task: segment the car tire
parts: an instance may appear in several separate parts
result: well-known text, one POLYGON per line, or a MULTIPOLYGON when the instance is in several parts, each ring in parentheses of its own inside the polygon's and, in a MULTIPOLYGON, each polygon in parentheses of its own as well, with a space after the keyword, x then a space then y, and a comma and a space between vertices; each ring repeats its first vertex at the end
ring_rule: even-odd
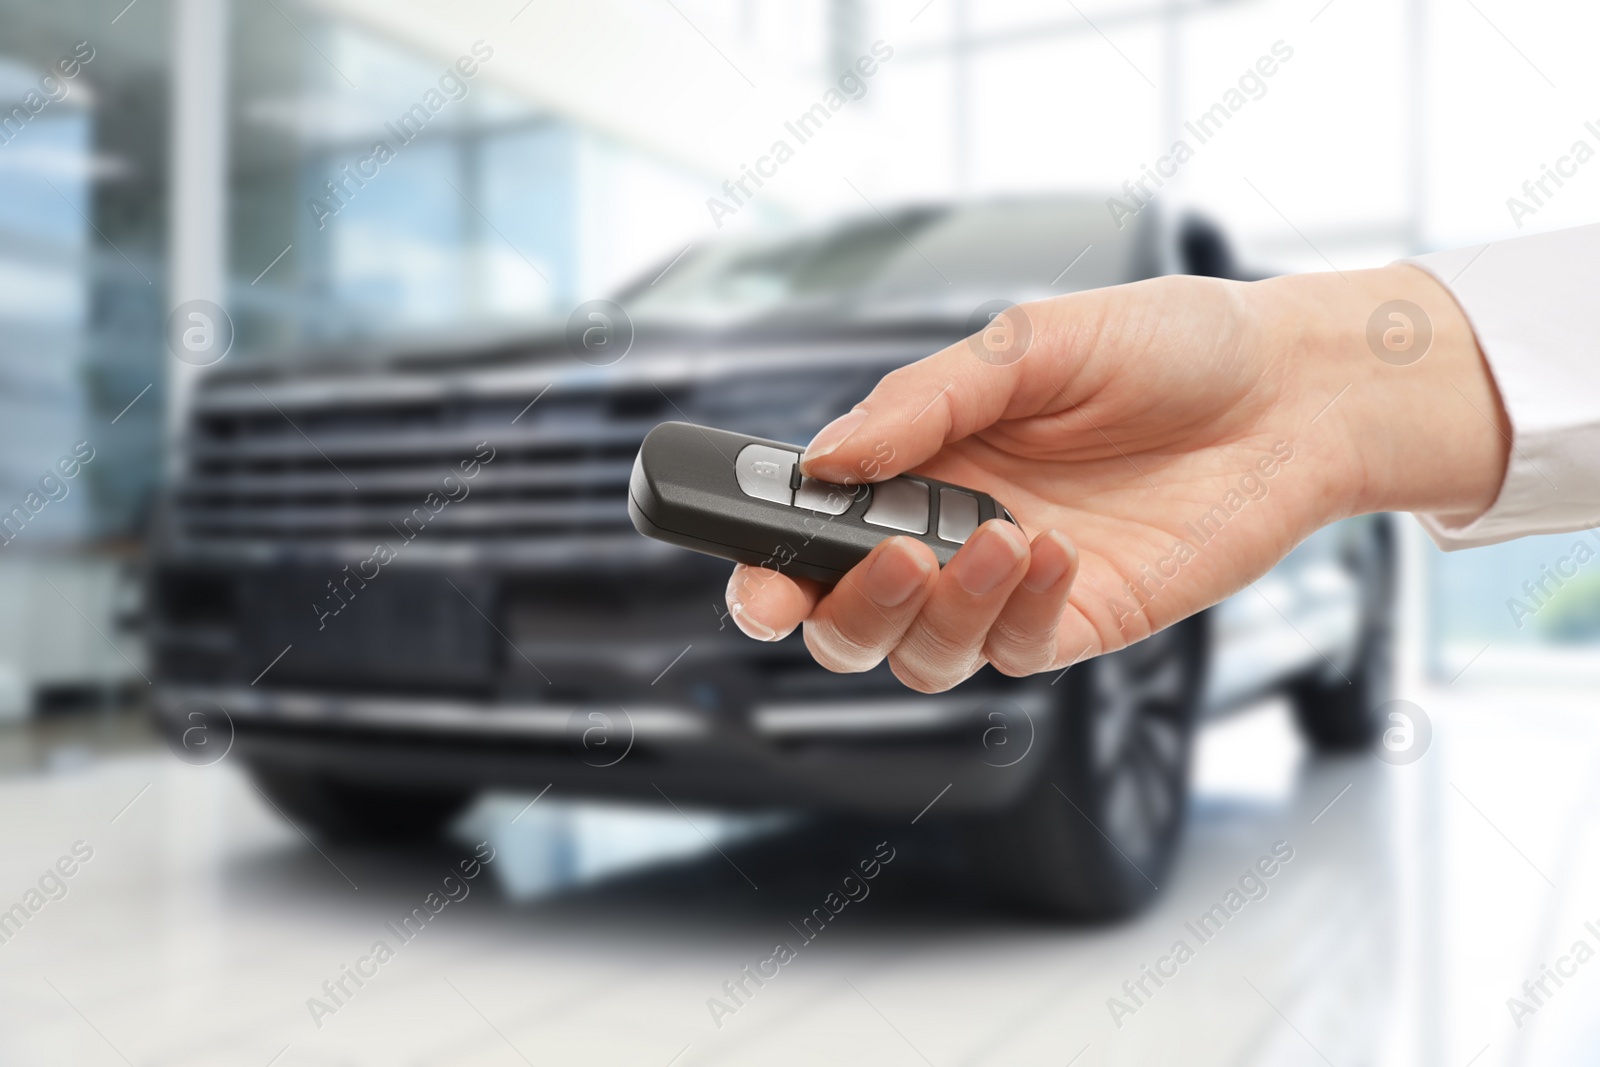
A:
POLYGON ((1187 805, 1190 756, 1203 684, 1206 654, 1204 615, 1186 620, 1121 651, 1072 667, 1060 681, 1055 737, 1046 765, 1020 800, 1005 811, 971 821, 963 827, 969 853, 982 880, 1002 903, 1030 912, 1083 921, 1105 921, 1132 915, 1156 897, 1180 844, 1187 805))
POLYGON ((249 771, 257 786, 288 820, 312 835, 327 840, 350 842, 381 842, 392 843, 433 840, 475 799, 471 791, 386 786, 338 778, 327 774, 273 764, 252 764, 249 771))
POLYGON ((1342 561, 1356 576, 1360 590, 1360 629, 1354 666, 1342 675, 1323 670, 1292 685, 1290 695, 1300 732, 1317 752, 1336 754, 1364 751, 1376 742, 1384 727, 1378 709, 1393 693, 1397 554, 1393 523, 1382 514, 1351 524, 1350 536, 1341 550, 1342 561))

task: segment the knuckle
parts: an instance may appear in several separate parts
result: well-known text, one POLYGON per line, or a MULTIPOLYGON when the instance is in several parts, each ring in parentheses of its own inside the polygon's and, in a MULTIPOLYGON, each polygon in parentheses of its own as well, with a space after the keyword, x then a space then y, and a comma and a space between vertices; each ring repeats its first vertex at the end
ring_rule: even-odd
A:
POLYGON ((926 694, 935 694, 949 689, 961 680, 961 676, 949 676, 914 658, 898 651, 889 655, 889 662, 892 674, 911 690, 926 694))
POLYGON ((937 662, 965 662, 970 660, 976 652, 981 641, 981 635, 962 634, 952 625, 956 620, 943 618, 936 613, 922 615, 908 632, 904 644, 910 646, 910 650, 927 659, 937 662))
POLYGON ((1024 677, 1049 669, 1056 655, 1056 640, 1053 626, 1046 632, 1030 632, 1002 619, 992 628, 984 648, 984 655, 1000 672, 1012 677, 1024 677))
POLYGON ((836 673, 861 673, 872 669, 885 658, 882 649, 876 645, 848 635, 832 624, 807 621, 803 629, 803 638, 814 659, 825 668, 836 673))
POLYGON ((912 369, 916 364, 912 363, 898 366, 883 375, 873 392, 893 392, 904 387, 907 382, 915 380, 915 373, 912 369))
POLYGON ((1048 657, 1028 656, 1019 656, 1012 654, 1004 654, 994 651, 986 651, 986 657, 999 673, 1014 678, 1026 678, 1050 669, 1048 657))
POLYGON ((952 687, 972 672, 977 650, 963 642, 953 642, 946 637, 933 635, 925 628, 919 627, 914 629, 890 656, 891 666, 898 677, 910 687, 922 692, 939 692, 952 687))

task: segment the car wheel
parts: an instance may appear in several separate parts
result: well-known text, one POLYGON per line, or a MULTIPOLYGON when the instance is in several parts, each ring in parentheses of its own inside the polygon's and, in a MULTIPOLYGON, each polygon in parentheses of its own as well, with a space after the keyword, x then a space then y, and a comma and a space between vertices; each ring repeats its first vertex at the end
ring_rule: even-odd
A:
POLYGON ((440 836, 446 826, 472 802, 472 792, 446 789, 399 788, 340 779, 318 772, 260 763, 251 765, 250 772, 256 784, 285 817, 312 835, 331 840, 396 842, 430 840, 440 836))
POLYGON ((1355 526, 1342 554, 1344 564, 1356 577, 1360 590, 1360 630, 1354 667, 1342 675, 1320 672, 1295 684, 1289 691, 1301 732, 1317 751, 1332 753, 1360 751, 1373 745, 1384 727, 1377 710, 1392 694, 1394 671, 1394 646, 1396 590, 1396 551, 1392 521, 1380 514, 1355 526))
POLYGON ((1187 799, 1190 756, 1203 680, 1206 650, 1204 616, 1197 616, 1125 649, 1072 667, 1061 681, 1055 745, 1034 785, 1008 811, 979 819, 967 827, 971 854, 983 879, 1002 901, 1033 911, 1083 920, 1106 920, 1133 914, 1155 896, 1171 865, 1181 837, 1187 799))

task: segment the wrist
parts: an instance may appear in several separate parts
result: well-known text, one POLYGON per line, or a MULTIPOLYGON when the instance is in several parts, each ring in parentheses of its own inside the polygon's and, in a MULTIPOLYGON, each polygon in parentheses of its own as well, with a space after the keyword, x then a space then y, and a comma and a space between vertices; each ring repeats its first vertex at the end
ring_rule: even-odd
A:
POLYGON ((1470 323, 1451 292, 1428 272, 1404 263, 1373 270, 1293 276, 1262 283, 1280 336, 1279 357, 1293 362, 1290 376, 1304 395, 1297 407, 1318 409, 1335 395, 1339 398, 1315 420, 1333 439, 1321 448, 1329 475, 1330 504, 1343 515, 1392 510, 1434 513, 1448 519, 1469 520, 1492 506, 1505 475, 1512 429, 1470 323))

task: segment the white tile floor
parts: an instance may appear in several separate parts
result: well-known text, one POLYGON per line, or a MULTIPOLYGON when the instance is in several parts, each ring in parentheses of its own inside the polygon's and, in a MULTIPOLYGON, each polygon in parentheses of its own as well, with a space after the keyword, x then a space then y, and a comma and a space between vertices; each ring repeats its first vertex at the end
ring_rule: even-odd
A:
MULTIPOLYGON (((23 733, 1 739, 0 910, 20 900, 80 840, 94 853, 0 951, 0 1064, 273 1065, 666 1064, 1187 1064, 1557 1064, 1594 1062, 1600 1048, 1600 962, 1582 967, 1516 1030, 1505 1003, 1522 985, 1600 927, 1600 716, 1581 693, 1424 694, 1437 731, 1432 750, 1412 767, 1307 758, 1276 707, 1210 729, 1204 741, 1188 848, 1158 907, 1135 922, 1107 929, 1059 929, 988 913, 950 872, 938 831, 904 826, 867 836, 835 829, 771 829, 725 846, 756 890, 675 813, 563 806, 553 794, 518 819, 526 798, 492 798, 473 811, 451 844, 408 854, 314 848, 272 814, 232 767, 189 768, 158 747, 136 744, 96 755, 23 733), (897 852, 872 889, 717 1027, 706 1005, 743 966, 766 958, 850 865, 887 834, 897 852), (444 910, 317 1024, 306 1004, 381 939, 399 944, 386 925, 416 908, 479 839, 491 842, 496 857, 465 898, 444 910), (1200 944, 1186 929, 1280 839, 1295 855, 1211 942, 1200 944), (1116 1026, 1106 1002, 1182 937, 1194 957, 1116 1026)), ((696 815, 712 835, 752 828, 696 815)))

